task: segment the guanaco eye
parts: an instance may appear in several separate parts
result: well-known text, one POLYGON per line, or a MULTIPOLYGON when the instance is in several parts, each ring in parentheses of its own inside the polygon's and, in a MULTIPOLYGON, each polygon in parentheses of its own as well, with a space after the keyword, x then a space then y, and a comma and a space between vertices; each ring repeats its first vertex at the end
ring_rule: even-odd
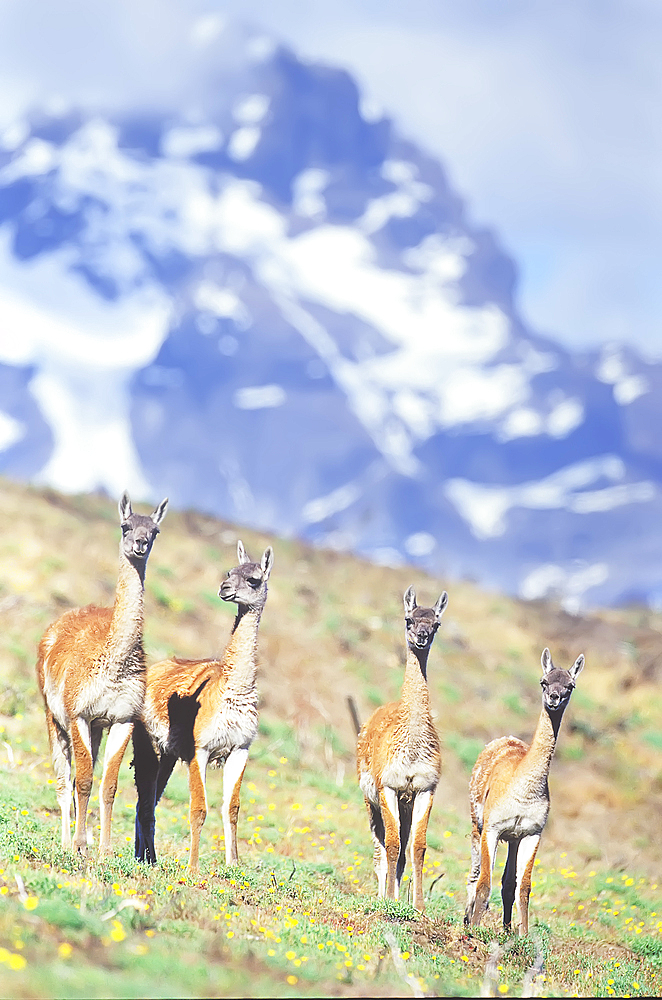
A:
POLYGON ((259 586, 262 580, 262 576, 252 576, 247 579, 251 586, 255 587, 259 586))

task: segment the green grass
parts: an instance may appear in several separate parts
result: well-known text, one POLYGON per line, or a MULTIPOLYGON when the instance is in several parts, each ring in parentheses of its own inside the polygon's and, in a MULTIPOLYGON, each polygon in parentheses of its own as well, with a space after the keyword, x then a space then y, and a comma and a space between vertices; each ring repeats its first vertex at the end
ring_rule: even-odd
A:
MULTIPOLYGON (((185 771, 178 767, 157 812, 158 866, 145 868, 131 857, 134 801, 129 766, 124 762, 113 824, 114 857, 100 861, 92 848, 86 861, 60 850, 53 783, 44 759, 16 746, 16 767, 3 766, 3 801, 0 805, 0 996, 169 996, 408 995, 398 964, 426 995, 472 996, 480 992, 492 942, 499 942, 498 981, 504 995, 518 995, 539 946, 546 961, 539 996, 658 995, 662 980, 662 918, 658 885, 647 878, 599 866, 584 872, 568 851, 556 857, 541 849, 531 897, 532 933, 528 940, 508 936, 499 928, 499 885, 504 856, 497 861, 491 907, 484 926, 468 935, 462 923, 467 852, 465 823, 436 802, 425 873, 427 912, 424 918, 408 905, 408 869, 400 903, 377 900, 368 827, 357 785, 316 781, 296 761, 273 749, 274 736, 291 749, 295 737, 285 728, 263 722, 243 785, 239 827, 241 862, 236 868, 225 868, 219 812, 221 773, 209 772, 210 813, 203 829, 200 873, 192 876, 186 867, 188 831, 185 771)), ((4 735, 16 745, 25 720, 11 720, 4 735)), ((98 802, 92 802, 91 827, 98 823, 98 802)))
MULTIPOLYGON (((222 773, 208 771, 209 814, 202 832, 200 874, 187 870, 189 832, 187 771, 177 767, 157 811, 157 867, 136 864, 132 853, 135 794, 127 752, 113 818, 113 857, 75 857, 59 847, 59 821, 42 708, 34 677, 35 649, 46 626, 71 605, 112 602, 116 570, 117 522, 113 504, 102 497, 63 498, 7 484, 0 491, 0 505, 13 532, 0 540, 0 594, 13 598, 3 606, 0 642, 0 997, 390 996, 480 994, 489 967, 493 993, 518 996, 533 976, 539 996, 661 995, 662 991, 662 896, 657 882, 662 846, 655 833, 662 801, 662 701, 655 685, 631 682, 639 649, 649 650, 662 628, 662 619, 623 611, 569 623, 556 609, 483 594, 471 585, 430 579, 409 567, 393 570, 240 531, 252 554, 273 540, 277 556, 260 633, 260 729, 250 754, 241 794, 238 868, 226 869, 220 811, 222 773), (398 696, 403 672, 402 592, 413 581, 423 603, 447 587, 452 601, 430 657, 430 693, 443 746, 444 770, 431 815, 425 871, 426 915, 411 909, 408 868, 399 903, 378 900, 365 806, 355 778, 352 728, 345 698, 352 694, 364 721, 375 706, 398 696), (469 857, 467 777, 486 741, 509 733, 529 740, 539 712, 538 666, 541 648, 549 643, 558 662, 571 662, 582 648, 588 660, 567 714, 550 777, 552 807, 535 866, 528 940, 506 935, 501 928, 499 884, 506 850, 499 848, 490 910, 482 927, 468 934, 462 922, 469 857), (94 538, 94 556, 79 558, 94 538)), ((207 655, 223 648, 233 611, 216 598, 219 581, 234 562, 237 532, 204 517, 170 512, 148 566, 145 635, 148 658, 207 655)), ((90 806, 89 827, 98 840, 98 774, 90 806)))

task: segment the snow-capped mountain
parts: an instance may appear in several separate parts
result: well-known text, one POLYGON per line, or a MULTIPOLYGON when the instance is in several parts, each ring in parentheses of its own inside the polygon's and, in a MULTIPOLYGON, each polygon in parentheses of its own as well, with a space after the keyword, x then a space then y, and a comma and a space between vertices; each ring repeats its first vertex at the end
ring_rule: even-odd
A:
POLYGON ((72 491, 102 487, 117 495, 126 485, 139 497, 170 495, 171 502, 392 562, 406 560, 532 597, 557 591, 571 610, 585 603, 662 599, 662 545, 655 530, 661 515, 662 447, 656 429, 662 368, 612 346, 598 356, 576 355, 524 328, 514 303, 515 268, 490 232, 471 225, 440 164, 398 134, 390 121, 363 104, 354 81, 345 71, 307 63, 252 29, 230 28, 205 49, 194 107, 112 112, 56 108, 32 114, 0 135, 0 471, 72 491))

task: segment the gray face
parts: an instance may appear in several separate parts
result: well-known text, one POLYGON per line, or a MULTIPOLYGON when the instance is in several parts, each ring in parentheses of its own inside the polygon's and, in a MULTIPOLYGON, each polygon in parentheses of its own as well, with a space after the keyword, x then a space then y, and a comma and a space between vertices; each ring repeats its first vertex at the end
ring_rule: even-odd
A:
POLYGON ((262 600, 265 587, 264 575, 259 564, 251 562, 235 567, 229 571, 226 579, 222 582, 218 594, 224 600, 250 606, 257 604, 262 600))
POLYGON ((122 550, 127 559, 134 561, 143 561, 148 558, 154 539, 160 530, 150 516, 131 513, 121 524, 122 536, 122 550))
POLYGON ((549 649, 545 647, 541 659, 541 663, 543 671, 543 677, 540 683, 543 690, 543 703, 548 711, 563 711, 567 705, 575 686, 576 678, 583 668, 584 664, 584 657, 581 653, 569 670, 555 667, 552 661, 549 649))
POLYGON ((255 563, 249 558, 244 549, 243 544, 239 540, 238 549, 239 565, 230 570, 219 588, 218 594, 223 600, 233 602, 246 607, 255 607, 263 604, 266 599, 267 583, 273 562, 273 551, 270 546, 264 552, 261 563, 255 563))
POLYGON ((165 515, 168 504, 167 498, 163 500, 151 515, 147 516, 133 513, 129 496, 126 490, 120 499, 118 508, 122 533, 121 548, 125 557, 134 563, 147 561, 154 540, 159 531, 159 526, 165 515))
POLYGON ((545 677, 540 681, 543 692, 543 702, 549 710, 556 711, 566 707, 575 685, 568 671, 561 668, 553 667, 545 677))
POLYGON ((442 615, 448 603, 448 594, 443 591, 433 608, 418 607, 414 589, 411 585, 404 594, 405 624, 406 642, 411 649, 423 651, 430 647, 440 623, 442 615))
POLYGON ((431 645, 439 625, 437 618, 433 609, 418 607, 414 607, 405 617, 406 635, 406 641, 410 647, 420 650, 425 650, 431 645))

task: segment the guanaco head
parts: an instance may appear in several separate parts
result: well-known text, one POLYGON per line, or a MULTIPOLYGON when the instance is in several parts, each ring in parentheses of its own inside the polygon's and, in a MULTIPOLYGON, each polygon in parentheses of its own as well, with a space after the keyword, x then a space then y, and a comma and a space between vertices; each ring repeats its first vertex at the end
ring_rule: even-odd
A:
POLYGON ((169 499, 164 499, 150 516, 133 514, 129 494, 125 490, 119 502, 119 508, 120 522, 122 531, 121 550, 125 557, 134 563, 138 561, 145 562, 149 555, 154 539, 159 532, 159 526, 165 515, 169 499))
POLYGON ((237 542, 237 553, 239 564, 228 572, 227 578, 221 583, 218 594, 224 601, 231 601, 243 606, 254 607, 265 602, 267 589, 266 585, 273 565, 273 550, 271 546, 267 547, 264 552, 260 563, 253 562, 245 551, 242 541, 237 542))
POLYGON ((404 594, 406 640, 409 647, 414 650, 424 650, 430 647, 440 623, 442 615, 448 603, 448 595, 444 590, 433 608, 417 607, 415 590, 411 585, 404 594))
POLYGON ((543 703, 547 710, 555 712, 563 711, 567 705, 575 685, 576 679, 584 665, 584 655, 580 654, 569 670, 555 667, 548 648, 544 648, 541 659, 543 675, 540 683, 543 691, 543 703))

